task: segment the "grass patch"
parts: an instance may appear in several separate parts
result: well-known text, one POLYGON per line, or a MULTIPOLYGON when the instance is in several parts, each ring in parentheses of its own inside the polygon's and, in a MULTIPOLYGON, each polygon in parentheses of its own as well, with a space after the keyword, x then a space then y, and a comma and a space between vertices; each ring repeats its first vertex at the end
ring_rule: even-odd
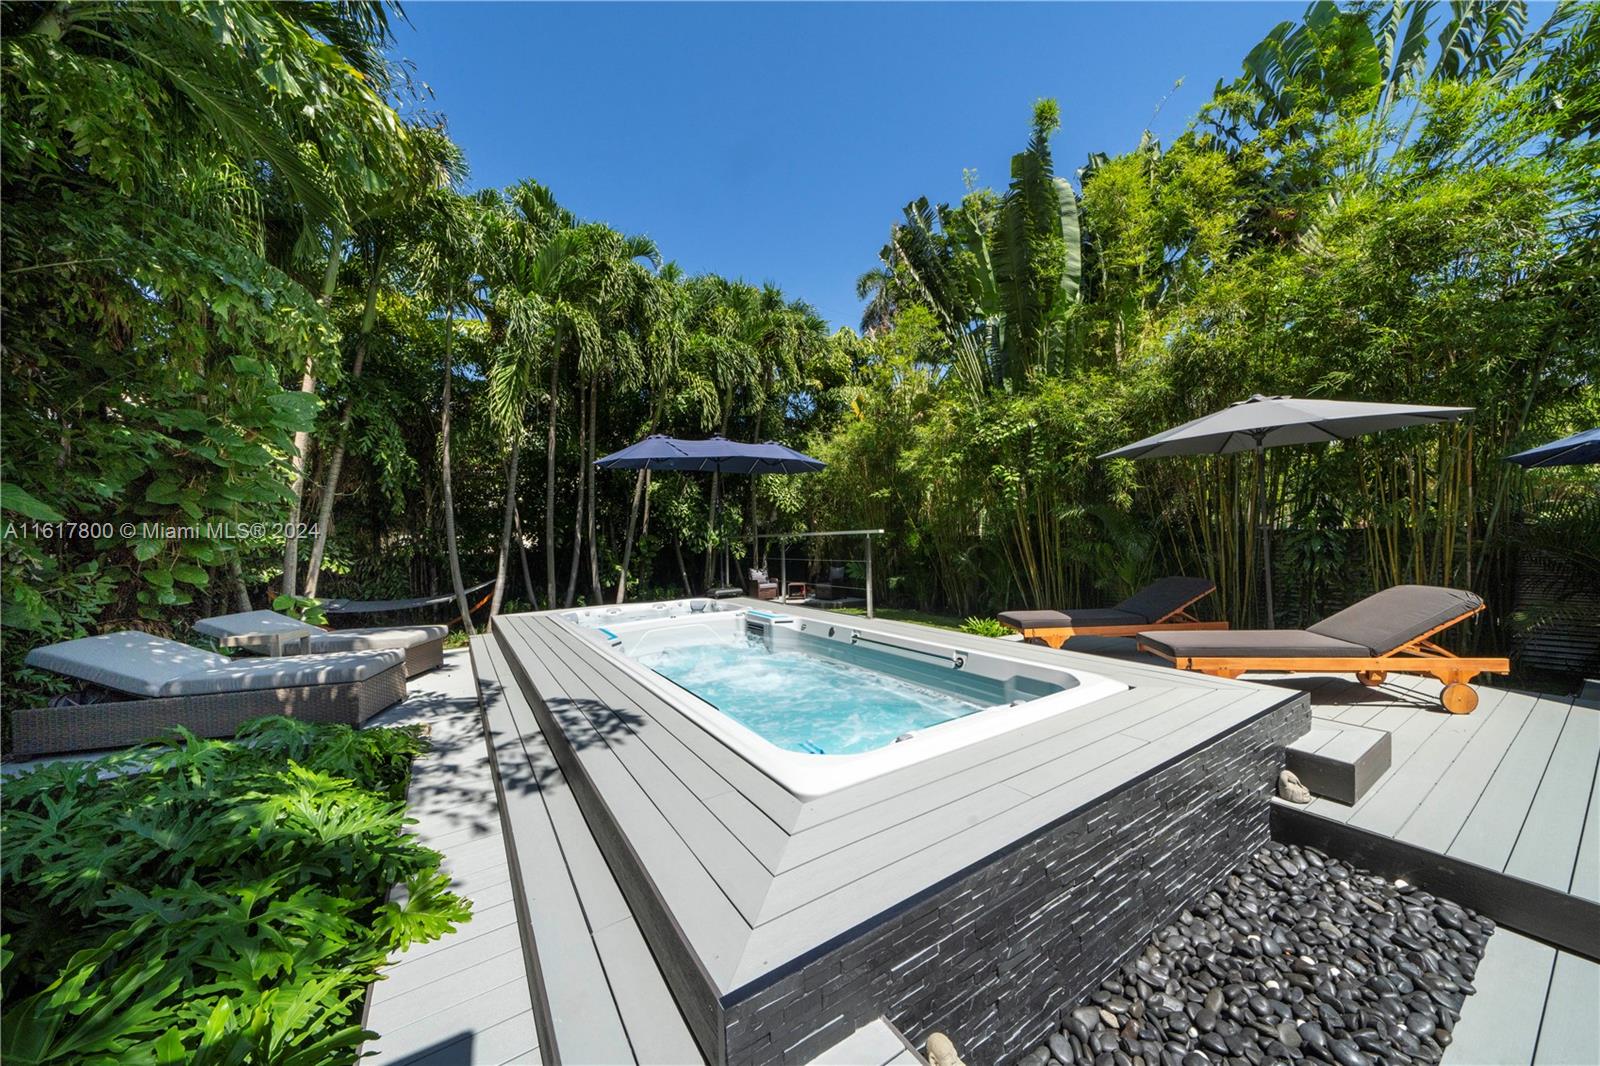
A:
MULTIPOLYGON (((961 618, 911 609, 876 607, 874 613, 877 618, 920 624, 945 629, 962 630, 965 621, 961 618)), ((847 614, 865 617, 864 607, 846 607, 835 609, 831 613, 847 614)))
POLYGON ((358 1014, 365 989, 392 951, 442 935, 470 916, 470 904, 449 892, 439 855, 401 833, 409 766, 427 743, 414 729, 355 730, 271 716, 248 724, 234 741, 208 741, 187 735, 92 762, 52 764, 7 780, 0 820, 0 912, 6 932, 0 939, 0 1056, 8 1063, 256 1063, 292 1066, 351 1061, 364 1038, 358 1014), (407 886, 401 902, 386 901, 395 883, 407 886))

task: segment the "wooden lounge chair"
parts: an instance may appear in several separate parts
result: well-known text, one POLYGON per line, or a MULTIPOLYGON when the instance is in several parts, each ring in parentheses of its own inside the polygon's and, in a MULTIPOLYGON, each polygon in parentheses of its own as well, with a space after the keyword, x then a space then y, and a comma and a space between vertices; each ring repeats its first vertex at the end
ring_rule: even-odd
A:
POLYGON ((1215 630, 1228 628, 1226 621, 1201 621, 1188 609, 1215 590, 1215 584, 1206 578, 1163 577, 1111 608, 1063 611, 1043 610, 1009 611, 997 616, 1000 622, 1020 631, 1027 640, 1041 641, 1058 650, 1072 636, 1130 637, 1152 629, 1175 630, 1215 630))
POLYGON ((135 630, 76 639, 31 650, 24 660, 28 665, 70 677, 83 686, 72 704, 14 710, 8 757, 118 747, 146 741, 180 724, 202 737, 230 737, 248 720, 272 713, 355 726, 406 697, 406 652, 396 649, 278 657, 227 657, 135 630))
POLYGON ((1478 673, 1509 673, 1509 660, 1495 657, 1459 657, 1434 643, 1431 637, 1485 609, 1481 598, 1468 591, 1421 585, 1401 585, 1376 593, 1304 630, 1237 630, 1211 634, 1139 633, 1139 648, 1171 661, 1176 667, 1231 679, 1247 672, 1353 673, 1364 685, 1380 685, 1390 672, 1427 673, 1444 683, 1440 703, 1452 713, 1469 714, 1478 704, 1478 694, 1469 684, 1478 673))

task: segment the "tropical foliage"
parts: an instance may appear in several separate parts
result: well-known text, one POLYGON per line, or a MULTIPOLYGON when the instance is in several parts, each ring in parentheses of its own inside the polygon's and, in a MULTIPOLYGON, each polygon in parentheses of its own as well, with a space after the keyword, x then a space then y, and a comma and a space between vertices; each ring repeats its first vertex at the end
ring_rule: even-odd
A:
POLYGON ((1222 588, 1217 607, 1238 625, 1261 620, 1261 528, 1275 528, 1279 621, 1292 624, 1394 580, 1444 581, 1479 588, 1498 609, 1489 642, 1513 637, 1512 589, 1533 557, 1575 586, 1595 569, 1575 555, 1590 482, 1575 474, 1527 475, 1499 461, 1504 453, 1600 420, 1595 384, 1600 20, 1593 5, 1385 3, 1315 4, 1265 37, 1171 144, 1130 129, 1127 150, 1061 165, 1051 139, 1077 102, 1042 101, 1015 115, 1019 148, 1001 189, 972 182, 957 204, 911 199, 861 279, 862 330, 830 333, 813 310, 775 286, 681 271, 666 248, 574 213, 536 179, 470 192, 465 160, 391 55, 390 8, 363 4, 17 2, 1 6, 4 366, 0 610, 7 703, 42 699, 54 685, 19 662, 34 644, 130 624, 187 639, 192 618, 287 596, 395 598, 454 590, 458 622, 483 624, 463 590, 493 578, 489 611, 681 592, 711 583, 715 554, 767 530, 881 527, 878 601, 966 617, 1009 606, 1111 600, 1158 570, 1211 574, 1222 588), (1102 451, 1258 392, 1458 404, 1477 409, 1461 427, 1391 433, 1328 448, 1270 450, 1260 472, 1246 459, 1100 462, 1102 451), (651 432, 781 440, 829 459, 829 471, 806 479, 595 474, 591 460, 651 432))
POLYGON ((4 832, 1 961, 4 976, 0 1052, 8 1063, 264 1063, 313 1065, 352 1060, 364 1039, 359 1008, 367 986, 393 951, 440 936, 470 915, 466 904, 448 891, 438 856, 401 832, 408 765, 426 746, 415 731, 311 725, 276 716, 246 726, 235 741, 205 741, 187 735, 93 762, 56 763, 8 779, 0 826, 4 832))
MULTIPOLYGON (((1547 497, 1592 498, 1592 476, 1524 473, 1499 459, 1520 446, 1600 422, 1597 279, 1600 16, 1594 6, 1562 5, 1536 25, 1523 4, 1441 5, 1402 2, 1341 8, 1322 2, 1273 30, 1170 147, 1145 134, 1127 154, 1090 156, 1071 183, 1056 177, 1047 142, 1057 109, 1041 103, 1004 195, 974 188, 958 206, 911 202, 859 289, 868 302, 853 413, 826 442, 828 509, 867 499, 857 521, 900 531, 887 571, 910 575, 916 599, 963 613, 1010 603, 1082 603, 1116 598, 1162 569, 1217 577, 1222 615, 1242 624, 1261 618, 1260 528, 1277 529, 1279 623, 1301 623, 1381 586, 1408 580, 1474 587, 1504 606, 1533 538, 1577 584, 1595 578, 1592 553, 1538 532, 1556 511, 1547 497), (1257 499, 1251 458, 1101 462, 1097 454, 1258 392, 1473 406, 1464 426, 1386 434, 1325 448, 1267 451, 1265 499, 1257 499)), ((1487 640, 1505 641, 1516 620, 1505 610, 1487 640)))

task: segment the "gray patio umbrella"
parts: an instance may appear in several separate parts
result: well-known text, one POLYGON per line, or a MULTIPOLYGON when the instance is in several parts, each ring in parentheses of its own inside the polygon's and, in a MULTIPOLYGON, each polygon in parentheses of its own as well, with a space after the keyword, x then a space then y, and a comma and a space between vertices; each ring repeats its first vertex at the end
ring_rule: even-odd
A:
MULTIPOLYGON (((1316 444, 1344 440, 1382 430, 1457 420, 1473 408, 1322 400, 1256 394, 1226 408, 1103 454, 1098 457, 1139 459, 1180 455, 1228 454, 1290 444, 1316 444)), ((1267 626, 1273 625, 1270 537, 1264 537, 1263 542, 1267 626)), ((1258 463, 1258 495, 1265 501, 1265 465, 1258 463)))

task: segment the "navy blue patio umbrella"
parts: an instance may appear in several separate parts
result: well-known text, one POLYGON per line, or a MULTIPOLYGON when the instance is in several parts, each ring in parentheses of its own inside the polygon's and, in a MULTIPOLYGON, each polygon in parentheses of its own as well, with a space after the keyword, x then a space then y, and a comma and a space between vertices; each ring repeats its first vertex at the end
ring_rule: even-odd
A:
POLYGON ((1505 457, 1505 461, 1529 468, 1595 464, 1600 463, 1600 426, 1505 457))
MULTIPOLYGON (((748 443, 729 440, 719 435, 703 440, 681 439, 655 433, 626 448, 595 460, 597 469, 644 470, 663 470, 683 472, 713 472, 721 474, 790 474, 815 472, 825 468, 826 463, 774 442, 748 443)), ((716 515, 714 509, 709 517, 711 528, 715 527, 716 515)), ((722 579, 727 582, 726 562, 722 579)))
POLYGON ((655 433, 621 450, 596 460, 597 469, 660 470, 741 474, 781 473, 786 474, 815 472, 824 468, 825 463, 775 442, 749 443, 728 440, 720 435, 701 440, 681 439, 655 433))

